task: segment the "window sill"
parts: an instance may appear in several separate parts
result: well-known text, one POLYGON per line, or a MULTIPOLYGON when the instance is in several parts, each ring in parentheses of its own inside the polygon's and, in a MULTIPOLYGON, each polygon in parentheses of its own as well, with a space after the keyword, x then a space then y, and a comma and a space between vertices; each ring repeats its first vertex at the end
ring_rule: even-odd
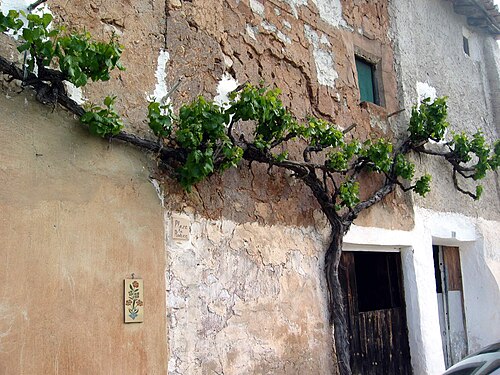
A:
POLYGON ((386 108, 371 102, 363 101, 359 103, 361 108, 366 110, 369 114, 374 115, 380 118, 387 119, 388 113, 386 108))

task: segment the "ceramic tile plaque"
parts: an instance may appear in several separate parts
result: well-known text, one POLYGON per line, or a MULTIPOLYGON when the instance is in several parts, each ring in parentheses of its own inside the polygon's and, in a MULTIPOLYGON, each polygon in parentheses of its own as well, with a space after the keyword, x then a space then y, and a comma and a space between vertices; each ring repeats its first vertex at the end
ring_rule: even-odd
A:
POLYGON ((190 230, 190 222, 188 218, 180 216, 174 215, 172 217, 172 238, 175 240, 183 241, 187 241, 189 240, 190 230))
POLYGON ((138 323, 143 322, 144 318, 144 309, 143 286, 143 279, 124 279, 124 309, 125 323, 138 323))

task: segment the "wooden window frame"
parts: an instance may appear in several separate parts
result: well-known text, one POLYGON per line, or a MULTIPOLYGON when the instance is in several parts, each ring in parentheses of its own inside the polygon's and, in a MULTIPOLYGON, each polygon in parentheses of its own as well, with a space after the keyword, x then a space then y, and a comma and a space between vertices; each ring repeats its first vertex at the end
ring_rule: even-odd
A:
MULTIPOLYGON (((379 57, 364 51, 359 48, 355 47, 354 62, 354 66, 356 66, 356 60, 366 64, 370 65, 372 69, 372 80, 374 101, 370 102, 381 107, 385 107, 384 92, 383 88, 382 73, 382 59, 379 57)), ((360 103, 365 102, 361 98, 361 91, 360 86, 359 75, 356 67, 356 78, 360 92, 360 103)))

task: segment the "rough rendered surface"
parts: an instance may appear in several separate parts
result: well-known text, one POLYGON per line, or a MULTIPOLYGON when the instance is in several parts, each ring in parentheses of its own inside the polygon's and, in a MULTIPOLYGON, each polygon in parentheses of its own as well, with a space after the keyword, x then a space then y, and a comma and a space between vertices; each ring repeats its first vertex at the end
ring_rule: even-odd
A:
POLYGON ((2 243, 0 250, 2 283, 0 289, 0 374, 164 374, 167 361, 165 315, 164 278, 165 251, 163 237, 164 232, 162 210, 154 188, 148 181, 148 159, 129 147, 106 143, 90 136, 68 115, 40 105, 29 95, 2 92, 0 96, 0 140, 3 145, 0 151, 0 236, 2 243), (145 322, 140 324, 123 324, 123 281, 132 274, 145 280, 145 322))
MULTIPOLYGON (((126 146, 92 138, 67 114, 38 105, 28 91, 0 76, 0 237, 2 244, 0 251, 0 374, 166 374, 173 375, 336 374, 322 263, 330 229, 310 191, 286 173, 246 164, 197 184, 191 193, 184 193, 174 179, 156 168, 153 157, 126 146), (123 325, 122 281, 133 273, 145 280, 145 323, 123 325), (171 218, 183 214, 190 226, 188 241, 173 241, 171 218)), ((107 94, 117 95, 117 110, 122 114, 127 131, 154 139, 146 124, 147 98, 163 96, 180 80, 171 100, 176 109, 200 95, 222 98, 220 86, 262 82, 281 88, 283 101, 300 120, 312 115, 333 121, 343 129, 355 124, 352 137, 396 137, 407 124, 411 107, 424 92, 449 96, 451 124, 469 132, 484 123, 488 139, 498 138, 499 110, 499 55, 490 53, 493 42, 469 30, 471 57, 461 51, 463 19, 453 12, 452 3, 439 0, 142 0, 106 1, 53 0, 47 3, 57 22, 67 24, 69 29, 86 29, 102 40, 116 32, 125 49, 122 59, 127 71, 113 73, 111 82, 88 84, 81 93, 86 100, 99 104, 107 94), (376 64, 380 104, 360 103, 355 54, 376 64)), ((439 374, 444 371, 435 288, 432 245, 458 246, 461 252, 469 349, 476 349, 499 335, 487 325, 498 321, 499 252, 497 243, 500 207, 497 176, 486 181, 484 195, 491 198, 475 203, 456 193, 448 176, 449 169, 424 156, 421 171, 436 175, 427 201, 397 191, 358 218, 345 238, 345 250, 401 252, 411 360, 415 375, 439 374)), ((16 61, 15 40, 0 34, 0 55, 16 61)), ((376 176, 365 180, 362 198, 379 182, 376 176)))

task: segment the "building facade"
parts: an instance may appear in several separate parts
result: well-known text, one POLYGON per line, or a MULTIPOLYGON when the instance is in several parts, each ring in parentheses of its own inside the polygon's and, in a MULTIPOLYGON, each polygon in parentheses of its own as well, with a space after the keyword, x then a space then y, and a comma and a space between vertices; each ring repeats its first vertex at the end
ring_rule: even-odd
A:
MULTIPOLYGON (((308 189, 285 173, 269 174, 264 166, 244 165, 198 184, 191 193, 184 193, 173 178, 159 169, 152 155, 145 155, 127 145, 90 138, 66 112, 37 104, 31 92, 3 78, 0 100, 1 177, 0 192, 3 284, 0 288, 0 374, 62 373, 97 374, 328 374, 337 373, 322 264, 330 232, 325 218, 308 189), (123 324, 123 280, 133 276, 144 280, 144 323, 123 324)), ((425 97, 448 96, 450 124, 458 131, 472 132, 481 127, 490 141, 498 138, 500 118, 500 52, 495 38, 499 35, 499 14, 490 1, 400 0, 194 0, 87 2, 53 0, 42 5, 60 22, 101 37, 116 33, 126 48, 122 59, 127 71, 114 74, 111 82, 90 84, 81 91, 70 88, 75 100, 99 101, 110 92, 118 96, 117 106, 129 131, 150 138, 145 121, 148 98, 161 97, 180 82, 171 99, 175 108, 201 94, 224 103, 228 92, 245 82, 264 82, 282 88, 284 102, 300 120, 312 115, 331 120, 344 129, 355 123, 357 137, 399 137, 408 122, 412 105, 425 97)), ((476 203, 455 191, 449 170, 431 157, 417 160, 420 170, 434 175, 430 196, 424 199, 397 192, 359 217, 345 238, 344 277, 349 314, 353 368, 362 373, 440 374, 460 357, 500 338, 500 249, 497 243, 500 227, 498 174, 484 181, 484 198, 476 203), (397 364, 386 359, 400 353, 397 364)), ((12 37, 1 35, 0 56, 21 62, 12 37)), ((0 0, 0 11, 25 8, 30 2, 0 0)))

